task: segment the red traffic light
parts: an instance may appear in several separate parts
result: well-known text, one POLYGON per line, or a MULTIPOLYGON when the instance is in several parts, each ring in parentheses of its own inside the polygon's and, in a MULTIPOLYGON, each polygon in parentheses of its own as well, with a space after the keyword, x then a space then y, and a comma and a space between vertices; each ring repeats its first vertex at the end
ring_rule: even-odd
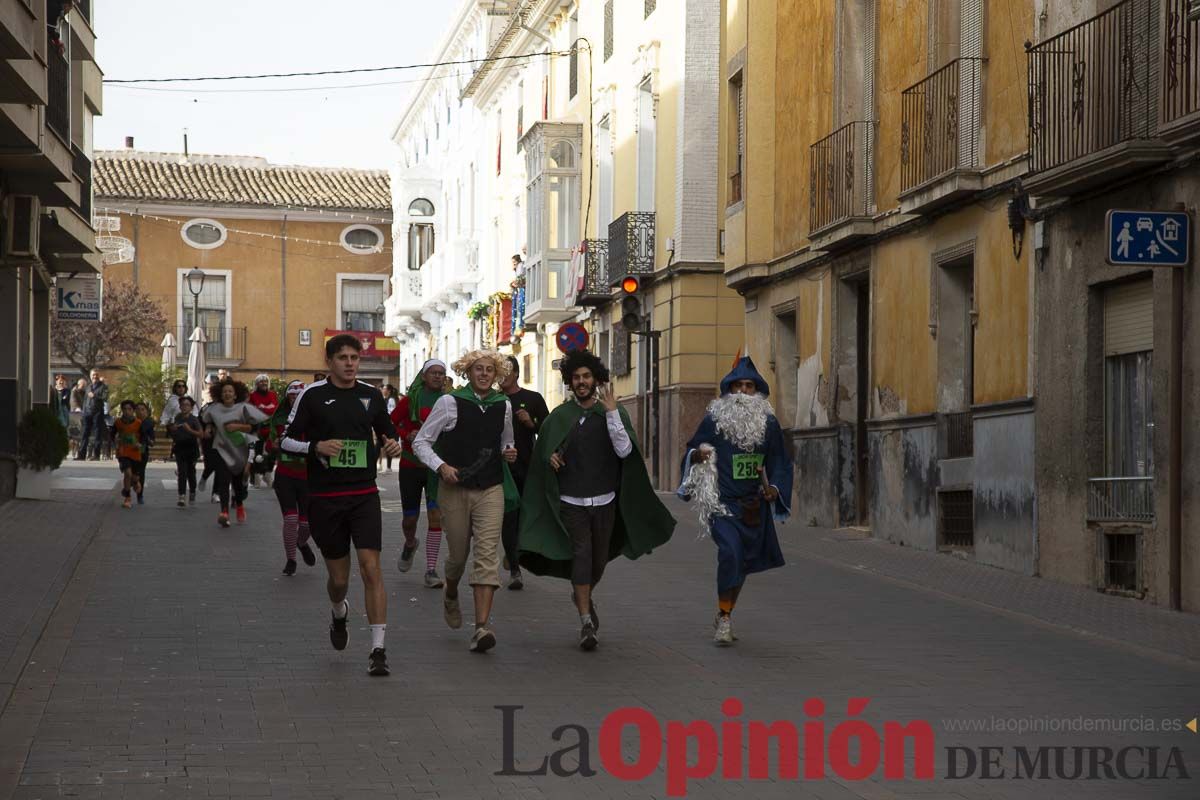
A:
POLYGON ((628 294, 633 294, 637 292, 640 287, 639 281, 636 277, 628 276, 622 279, 621 285, 622 291, 628 294))

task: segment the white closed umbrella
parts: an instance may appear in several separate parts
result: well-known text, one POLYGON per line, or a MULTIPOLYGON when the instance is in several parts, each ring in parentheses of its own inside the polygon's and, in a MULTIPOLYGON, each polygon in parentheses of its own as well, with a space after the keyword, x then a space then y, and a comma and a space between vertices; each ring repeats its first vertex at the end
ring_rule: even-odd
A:
POLYGON ((190 347, 187 372, 187 381, 190 393, 200 404, 202 395, 206 388, 205 382, 206 370, 206 351, 207 337, 202 327, 196 327, 189 337, 190 347))
MULTIPOLYGON (((167 332, 163 338, 160 344, 162 348, 162 353, 161 370, 164 376, 173 378, 175 374, 175 365, 177 344, 173 333, 167 332)), ((168 398, 170 394, 169 387, 167 393, 168 398)))

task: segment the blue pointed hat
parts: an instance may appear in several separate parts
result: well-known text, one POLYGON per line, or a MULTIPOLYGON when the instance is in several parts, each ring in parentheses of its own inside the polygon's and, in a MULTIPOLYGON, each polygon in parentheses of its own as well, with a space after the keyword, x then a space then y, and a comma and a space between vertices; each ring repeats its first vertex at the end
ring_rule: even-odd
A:
POLYGON ((758 392, 764 396, 769 396, 769 385, 757 370, 750 356, 744 356, 738 360, 731 372, 721 380, 720 391, 722 395, 728 394, 732 383, 741 380, 754 380, 758 392))

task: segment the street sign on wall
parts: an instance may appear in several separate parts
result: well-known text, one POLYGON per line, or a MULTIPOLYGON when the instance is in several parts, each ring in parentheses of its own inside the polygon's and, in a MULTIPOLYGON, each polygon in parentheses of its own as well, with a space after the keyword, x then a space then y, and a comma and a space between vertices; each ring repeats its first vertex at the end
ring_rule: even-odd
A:
POLYGON ((71 278, 57 277, 55 283, 55 308, 56 318, 60 320, 100 322, 102 318, 103 297, 102 280, 98 275, 71 278))
POLYGON ((1108 242, 1108 263, 1120 266, 1146 266, 1179 267, 1184 266, 1190 261, 1190 247, 1191 241, 1190 214, 1182 212, 1110 210, 1107 215, 1106 231, 1108 242))

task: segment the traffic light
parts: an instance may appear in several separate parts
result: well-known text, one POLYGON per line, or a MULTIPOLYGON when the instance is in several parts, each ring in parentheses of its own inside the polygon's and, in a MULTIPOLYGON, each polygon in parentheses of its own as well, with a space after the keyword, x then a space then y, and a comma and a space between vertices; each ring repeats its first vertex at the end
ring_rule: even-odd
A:
POLYGON ((627 331, 636 331, 642 329, 642 302, 638 293, 640 289, 640 283, 637 277, 627 276, 622 280, 621 287, 623 295, 621 302, 621 325, 627 331))

